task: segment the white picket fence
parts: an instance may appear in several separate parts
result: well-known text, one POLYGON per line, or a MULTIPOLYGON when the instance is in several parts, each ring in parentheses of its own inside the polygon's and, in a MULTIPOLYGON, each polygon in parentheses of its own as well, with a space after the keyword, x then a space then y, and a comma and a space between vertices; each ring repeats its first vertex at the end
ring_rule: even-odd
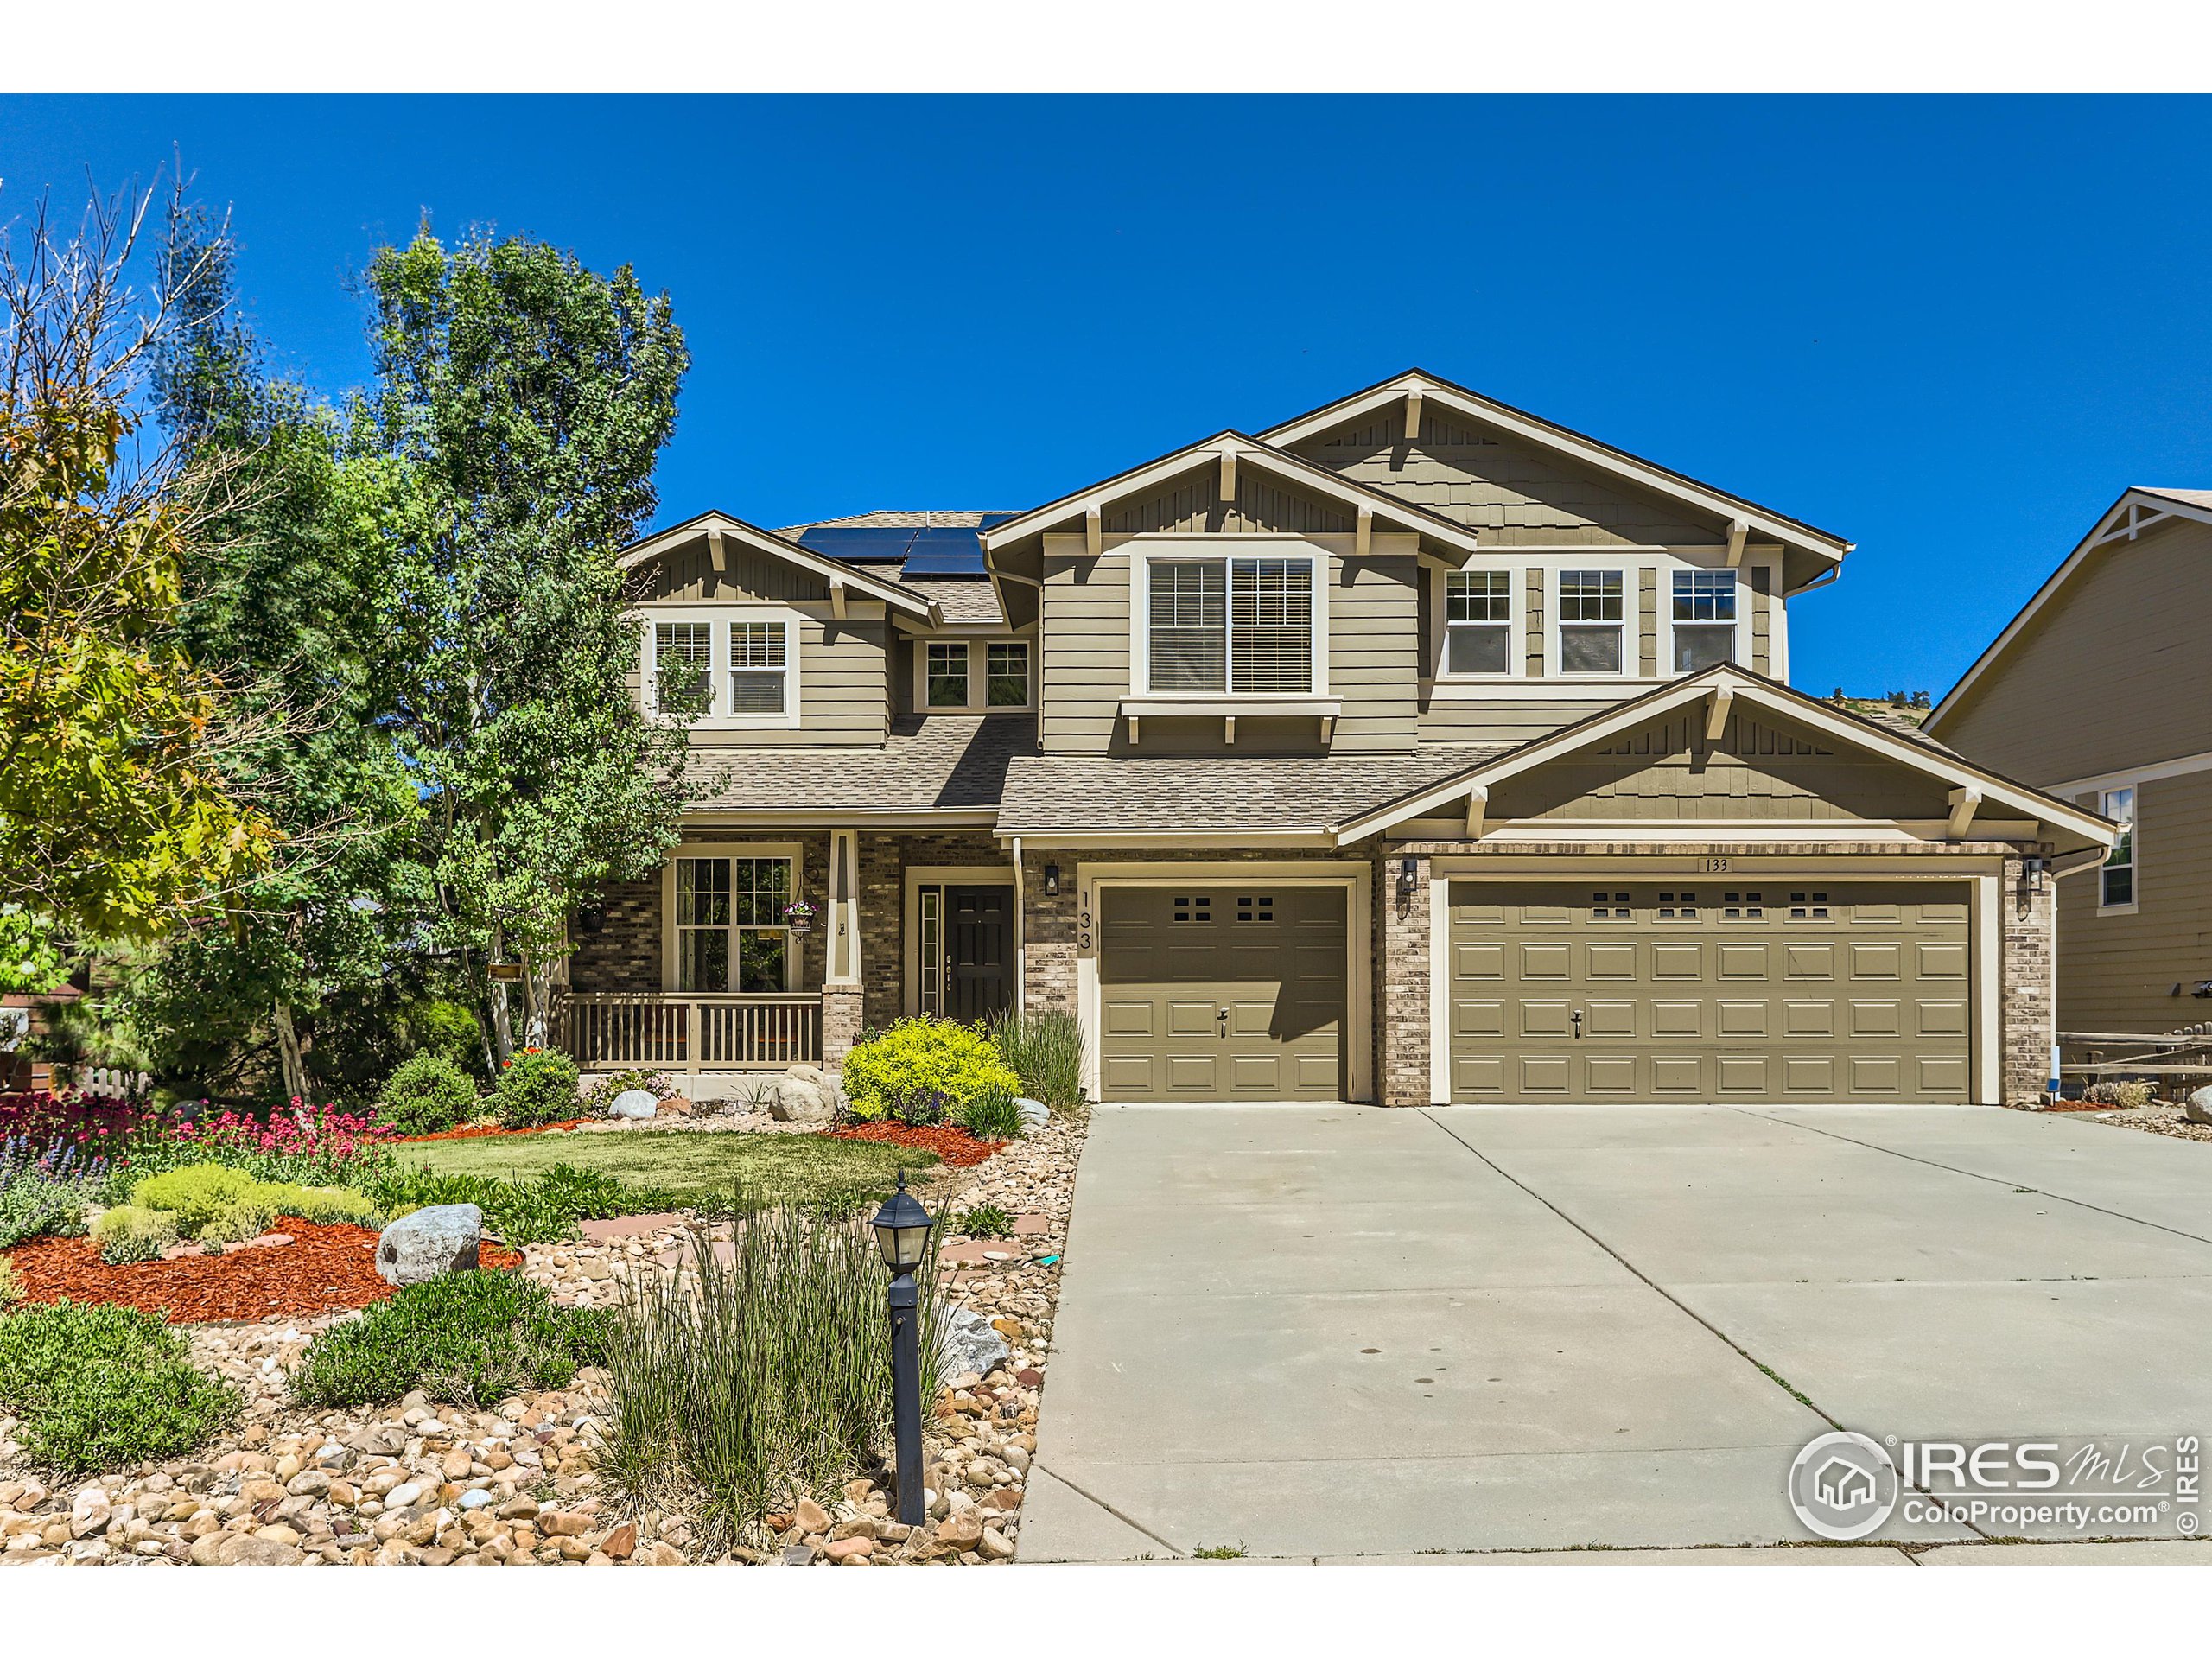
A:
POLYGON ((110 1098, 135 1098, 147 1092, 150 1081, 149 1074, 101 1067, 77 1067, 68 1069, 67 1086, 85 1094, 110 1098))

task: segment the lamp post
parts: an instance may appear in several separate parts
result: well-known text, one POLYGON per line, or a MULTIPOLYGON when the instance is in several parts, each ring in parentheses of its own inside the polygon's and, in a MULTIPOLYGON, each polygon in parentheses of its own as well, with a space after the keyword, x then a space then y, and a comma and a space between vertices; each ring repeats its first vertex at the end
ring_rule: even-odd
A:
POLYGON ((922 1264, 933 1219, 906 1188, 901 1169, 895 1191, 872 1221, 880 1253, 893 1275, 887 1294, 892 1338, 897 1516, 901 1525, 919 1526, 927 1519, 923 1493, 918 1298, 914 1275, 922 1264))

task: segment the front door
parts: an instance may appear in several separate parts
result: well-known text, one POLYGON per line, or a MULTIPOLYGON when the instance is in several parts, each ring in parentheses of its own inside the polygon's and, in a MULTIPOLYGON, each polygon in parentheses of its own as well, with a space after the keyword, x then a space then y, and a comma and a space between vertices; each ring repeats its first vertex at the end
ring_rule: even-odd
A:
POLYGON ((1006 1009, 1011 1004, 1011 889, 1010 886, 951 886, 924 891, 925 993, 925 1007, 949 1018, 966 1021, 979 1021, 1006 1009), (938 932, 942 950, 929 948, 938 944, 928 936, 938 932))

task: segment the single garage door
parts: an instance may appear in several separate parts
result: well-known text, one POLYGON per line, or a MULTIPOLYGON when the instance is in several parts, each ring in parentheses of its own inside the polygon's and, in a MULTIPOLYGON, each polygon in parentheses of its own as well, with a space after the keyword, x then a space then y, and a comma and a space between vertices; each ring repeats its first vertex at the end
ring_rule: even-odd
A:
POLYGON ((1964 1102, 1969 1097, 1969 910, 1963 884, 1788 881, 1756 887, 1454 883, 1451 891, 1452 1097, 1455 1102, 1741 1100, 1964 1102))
POLYGON ((1102 1095, 1109 1102, 1342 1099, 1343 1044, 1346 1007, 1346 894, 1342 886, 1243 886, 1103 890, 1100 977, 1102 1095))

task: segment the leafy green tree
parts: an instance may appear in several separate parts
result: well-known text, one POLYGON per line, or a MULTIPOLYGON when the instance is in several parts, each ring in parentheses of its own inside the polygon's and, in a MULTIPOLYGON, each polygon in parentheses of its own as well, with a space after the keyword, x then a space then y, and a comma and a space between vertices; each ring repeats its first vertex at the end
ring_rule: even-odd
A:
POLYGON ((201 548, 209 507, 223 491, 222 475, 144 442, 136 407, 145 367, 178 319, 163 307, 144 308, 124 280, 149 197, 96 199, 74 235, 58 236, 41 207, 12 238, 0 235, 0 971, 16 989, 48 990, 60 939, 152 938, 193 917, 221 914, 268 861, 279 832, 223 774, 219 753, 232 731, 219 681, 195 665, 173 625, 185 570, 201 548))
POLYGON ((572 907, 606 882, 648 874, 675 840, 684 744, 682 730, 644 721, 626 686, 639 645, 616 556, 654 509, 653 466, 672 429, 687 354, 666 296, 648 297, 628 266, 601 277, 569 254, 524 237, 472 237, 449 251, 424 228, 407 246, 383 249, 368 271, 378 381, 373 405, 385 452, 414 469, 427 512, 398 569, 406 641, 417 671, 395 732, 429 811, 427 856, 440 906, 439 940, 460 953, 486 997, 499 1062, 515 1046, 505 989, 484 978, 487 962, 520 962, 526 1015, 541 1017, 572 907))
POLYGON ((415 846, 424 813, 389 726, 405 694, 406 664, 393 652, 398 601, 391 553, 413 532, 418 503, 404 460, 353 448, 346 419, 263 369, 258 345, 235 314, 231 241, 202 211, 181 205, 172 211, 161 268, 169 307, 186 321, 162 344, 153 389, 164 425, 181 451, 224 472, 230 486, 207 524, 206 550, 183 585, 176 632, 194 663, 223 678, 239 716, 240 736, 220 757, 226 773, 260 800, 285 837, 218 925, 195 927, 172 939, 134 977, 127 1003, 132 1026, 159 1070, 227 1092, 272 1072, 288 1097, 307 1097, 340 1080, 347 1057, 327 1045, 308 1063, 326 1007, 375 1004, 429 897, 415 846))

